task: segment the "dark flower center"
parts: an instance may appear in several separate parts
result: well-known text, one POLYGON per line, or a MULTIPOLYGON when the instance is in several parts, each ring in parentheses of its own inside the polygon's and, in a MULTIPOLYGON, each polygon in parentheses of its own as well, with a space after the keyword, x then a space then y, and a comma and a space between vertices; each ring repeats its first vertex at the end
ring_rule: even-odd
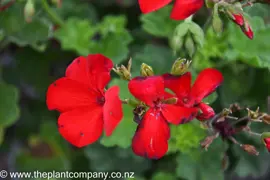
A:
POLYGON ((97 96, 96 101, 99 105, 103 106, 105 102, 105 97, 103 96, 99 97, 98 98, 97 96))

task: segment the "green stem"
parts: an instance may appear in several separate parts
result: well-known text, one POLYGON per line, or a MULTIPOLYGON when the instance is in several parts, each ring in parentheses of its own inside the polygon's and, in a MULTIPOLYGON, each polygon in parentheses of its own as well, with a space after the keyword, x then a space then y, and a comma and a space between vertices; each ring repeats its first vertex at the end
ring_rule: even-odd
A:
POLYGON ((42 1, 42 5, 44 9, 50 17, 53 22, 60 26, 63 26, 64 25, 64 21, 51 9, 47 1, 48 0, 42 0, 41 3, 42 1))

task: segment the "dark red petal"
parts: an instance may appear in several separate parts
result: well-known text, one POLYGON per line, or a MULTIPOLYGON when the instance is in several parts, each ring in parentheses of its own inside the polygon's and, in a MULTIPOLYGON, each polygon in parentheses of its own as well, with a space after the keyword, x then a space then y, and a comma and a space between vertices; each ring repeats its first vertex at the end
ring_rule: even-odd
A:
POLYGON ((61 114, 58 120, 59 131, 62 136, 69 142, 75 146, 80 147, 82 147, 93 143, 98 140, 101 135, 102 135, 103 125, 102 112, 102 108, 100 107, 82 107, 84 108, 79 108, 71 111, 65 112, 61 114))
POLYGON ((204 2, 203 0, 176 0, 171 14, 171 18, 175 20, 183 20, 187 18, 191 15, 195 13, 197 11, 203 6, 204 2))
POLYGON ((194 104, 200 103, 202 99, 209 95, 216 90, 216 89, 223 81, 223 75, 218 70, 210 68, 207 68, 200 72, 191 90, 191 97, 193 101, 194 104))
POLYGON ((89 55, 86 57, 81 56, 77 58, 70 64, 66 70, 66 76, 72 79, 85 84, 90 87, 100 89, 98 90, 103 90, 110 80, 110 72, 113 67, 113 65, 112 61, 108 58, 100 54, 91 54, 93 55, 89 55))
POLYGON ((148 13, 159 9, 165 6, 171 2, 173 0, 138 0, 140 8, 143 14, 144 13, 148 13))
POLYGON ((46 102, 49 110, 57 110, 61 112, 67 111, 76 108, 86 106, 96 106, 96 99, 98 96, 93 90, 88 88, 85 85, 78 82, 64 77, 59 79, 50 85, 47 92, 46 98, 46 102))
POLYGON ((154 105, 153 104, 153 101, 157 100, 158 98, 163 99, 164 97, 164 81, 162 77, 160 76, 152 76, 148 77, 136 77, 131 80, 128 85, 129 90, 134 97, 144 102, 150 106, 154 105))
POLYGON ((146 113, 143 118, 143 119, 140 123, 134 136, 132 142, 132 148, 135 154, 139 156, 146 157, 152 159, 158 159, 164 156, 166 153, 168 149, 168 140, 170 136, 170 130, 168 125, 161 113, 152 108, 150 108, 146 113))
POLYGON ((103 107, 104 125, 106 136, 110 136, 114 130, 121 120, 123 116, 122 107, 122 103, 119 97, 119 87, 115 86, 112 87, 107 90, 109 91, 106 91, 105 96, 105 103, 103 107))
POLYGON ((214 112, 213 108, 208 105, 204 103, 200 103, 198 106, 202 112, 201 114, 200 114, 196 117, 197 119, 202 121, 210 119, 215 116, 215 112, 214 112))
POLYGON ((162 113, 165 118, 168 122, 176 125, 181 124, 183 124, 189 122, 194 119, 197 114, 198 110, 198 108, 189 108, 173 105, 168 104, 164 104, 162 108, 162 113))
POLYGON ((176 76, 169 74, 164 74, 163 76, 165 84, 165 88, 167 88, 174 92, 181 101, 184 98, 188 97, 191 89, 191 76, 190 72, 188 72, 181 76, 176 76))

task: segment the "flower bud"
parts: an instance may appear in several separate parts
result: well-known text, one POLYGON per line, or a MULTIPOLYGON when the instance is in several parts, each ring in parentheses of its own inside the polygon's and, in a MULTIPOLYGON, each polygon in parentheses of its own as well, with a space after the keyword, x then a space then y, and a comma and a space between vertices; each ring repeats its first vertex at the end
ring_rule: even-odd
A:
POLYGON ((142 63, 141 68, 141 75, 146 77, 149 76, 153 76, 154 74, 152 67, 144 63, 142 63))
POLYGON ((241 29, 245 34, 248 38, 252 40, 254 36, 253 30, 252 29, 250 25, 246 20, 244 24, 241 28, 241 29))
POLYGON ((241 148, 248 153, 252 155, 254 155, 258 156, 259 154, 259 153, 254 146, 247 144, 243 144, 245 145, 241 145, 241 148))
POLYGON ((130 59, 128 63, 128 66, 126 67, 123 65, 121 65, 120 67, 116 66, 115 68, 111 69, 120 76, 120 78, 124 79, 125 80, 130 80, 131 78, 131 71, 132 59, 130 59))
POLYGON ((24 8, 24 13, 25 21, 28 23, 32 22, 32 18, 35 13, 35 9, 33 0, 27 0, 27 1, 24 8))
POLYGON ((266 132, 262 133, 261 139, 263 143, 266 147, 269 152, 270 152, 270 132, 266 132))
POLYGON ((270 124, 270 115, 266 114, 262 117, 262 121, 267 124, 270 124))
POLYGON ((238 5, 237 3, 233 5, 228 5, 226 8, 226 12, 225 12, 228 17, 234 22, 240 26, 243 26, 244 24, 244 17, 242 13, 243 13, 243 11, 241 7, 241 3, 239 8, 237 5, 238 5))
POLYGON ((244 24, 244 20, 243 15, 239 14, 233 14, 234 20, 233 21, 237 24, 241 26, 244 24))
POLYGON ((192 61, 190 60, 189 60, 178 58, 174 63, 171 70, 171 74, 174 75, 181 75, 187 72, 190 65, 192 61))
POLYGON ((217 3, 214 7, 213 15, 212 26, 214 31, 219 34, 223 32, 223 23, 219 15, 218 8, 219 10, 219 7, 217 3))
POLYGON ((195 42, 193 40, 191 36, 187 36, 185 42, 185 48, 187 51, 189 56, 192 57, 195 52, 196 48, 195 42))

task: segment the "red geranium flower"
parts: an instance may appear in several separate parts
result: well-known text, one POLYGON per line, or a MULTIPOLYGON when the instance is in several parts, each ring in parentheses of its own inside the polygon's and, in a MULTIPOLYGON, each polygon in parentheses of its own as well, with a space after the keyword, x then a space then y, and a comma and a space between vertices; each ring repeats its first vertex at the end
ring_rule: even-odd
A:
MULTIPOLYGON (((171 15, 171 18, 175 20, 182 20, 188 17, 193 14, 197 11, 203 6, 204 2, 203 0, 175 0, 175 1, 171 15)), ((173 0, 138 0, 139 2, 140 8, 142 12, 146 14, 147 13, 155 11, 165 6, 171 2, 173 0)))
MULTIPOLYGON (((206 120, 212 118, 215 114, 214 110, 208 105, 202 102, 201 103, 202 99, 206 97, 216 90, 217 87, 222 83, 223 79, 223 77, 221 73, 217 70, 209 68, 203 70, 198 76, 193 86, 191 88, 191 74, 192 73, 188 72, 181 76, 174 76, 170 74, 167 74, 163 75, 163 76, 165 80, 165 87, 173 91, 178 99, 178 105, 190 108, 190 107, 194 107, 199 108, 197 109, 202 111, 198 114, 196 118, 200 120, 206 120)), ((189 122, 188 118, 187 121, 182 121, 182 123, 184 123, 189 122)))
POLYGON ((114 86, 105 91, 103 90, 110 80, 110 72, 113 66, 112 61, 106 57, 100 54, 95 54, 84 57, 79 57, 70 64, 66 70, 66 76, 57 80, 49 86, 47 93, 47 105, 50 110, 57 110, 61 113, 58 120, 59 132, 64 138, 72 144, 78 147, 82 147, 92 143, 99 139, 102 134, 103 127, 107 136, 110 136, 115 128, 122 118, 123 115, 122 110, 122 105, 118 95, 119 93, 119 87, 114 86))
POLYGON ((269 152, 270 152, 270 138, 264 138, 265 145, 269 152))
POLYGON ((170 137, 170 131, 168 123, 178 124, 183 121, 190 120, 195 116, 197 112, 197 108, 190 108, 178 106, 170 104, 167 104, 163 101, 173 96, 170 94, 165 92, 164 79, 160 76, 151 76, 149 77, 137 77, 131 80, 128 85, 130 91, 133 96, 142 101, 150 107, 144 116, 137 129, 132 142, 132 148, 135 154, 153 159, 158 159, 165 155, 168 149, 168 141, 170 137))

